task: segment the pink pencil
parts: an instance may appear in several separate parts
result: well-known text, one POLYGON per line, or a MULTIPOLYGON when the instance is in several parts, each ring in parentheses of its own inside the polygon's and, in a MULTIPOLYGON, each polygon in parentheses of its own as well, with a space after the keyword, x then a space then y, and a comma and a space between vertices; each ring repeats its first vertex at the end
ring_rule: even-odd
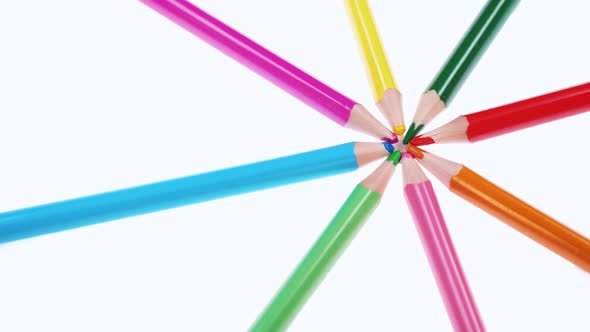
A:
POLYGON ((425 251, 427 255, 440 292, 450 319, 455 331, 460 332, 475 332, 486 331, 457 256, 431 183, 412 156, 408 153, 404 153, 402 161, 403 167, 404 193, 410 210, 412 214, 425 251))
POLYGON ((368 134, 382 140, 394 143, 398 140, 396 136, 368 112, 363 106, 340 93, 311 76, 250 39, 202 10, 186 0, 139 0, 230 57, 239 62, 340 125, 368 134))

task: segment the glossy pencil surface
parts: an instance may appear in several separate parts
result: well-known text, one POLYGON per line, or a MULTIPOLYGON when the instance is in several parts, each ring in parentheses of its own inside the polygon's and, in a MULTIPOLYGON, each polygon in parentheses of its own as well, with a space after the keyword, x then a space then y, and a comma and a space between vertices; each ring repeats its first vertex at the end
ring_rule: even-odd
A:
POLYGON ((364 62, 374 97, 381 111, 397 135, 402 135, 405 130, 401 105, 401 98, 380 39, 368 2, 365 0, 345 0, 345 2, 364 62))
POLYGON ((350 111, 357 103, 316 79, 240 33, 186 0, 139 0, 146 4, 221 51, 230 57, 243 64, 258 74, 304 102, 339 124, 344 126, 348 121, 350 111))
MULTIPOLYGON (((462 268, 433 188, 431 183, 422 173, 423 179, 414 183, 406 183, 404 189, 406 199, 434 275, 448 314, 455 331, 468 332, 486 331, 462 268)), ((415 161, 404 158, 403 164, 404 178, 405 182, 409 172, 421 172, 415 161)))
POLYGON ((404 144, 408 144, 430 121, 448 107, 455 95, 508 17, 518 4, 519 0, 489 0, 485 6, 436 76, 432 83, 421 97, 415 114, 404 139, 404 144))
POLYGON ((317 287, 323 278, 341 254, 345 248, 358 232, 380 201, 381 196, 359 184, 354 190, 325 230, 266 310, 255 323, 250 330, 259 332, 266 331, 282 331, 286 329, 311 294, 317 287))
POLYGON ((380 202, 383 190, 395 170, 392 162, 386 160, 367 178, 358 184, 319 238, 267 307, 252 326, 249 331, 256 332, 276 332, 286 330, 299 311, 361 228, 380 202))
POLYGON ((460 87, 485 51, 506 20, 515 8, 519 0, 489 0, 486 5, 463 37, 456 48, 436 76, 434 80, 426 91, 432 90, 436 91, 441 100, 448 106, 460 87))
POLYGON ((469 124, 466 133, 467 138, 471 142, 476 142, 515 131, 574 115, 590 111, 590 83, 586 83, 581 85, 576 86, 505 105, 478 112, 465 115, 469 124))
POLYGON ((464 166, 460 172, 451 179, 449 188, 453 192, 497 218, 588 272, 590 272, 590 240, 523 201, 487 180, 471 170, 464 166))
POLYGON ((26 238, 143 214, 269 188, 351 171, 357 169, 362 164, 387 156, 389 152, 379 143, 356 143, 352 142, 331 147, 226 169, 159 182, 85 197, 7 212, 0 214, 0 243, 26 238))
POLYGON ((484 178, 463 165, 454 162, 425 151, 412 145, 408 145, 408 151, 418 159, 422 165, 454 193, 547 248, 586 271, 590 273, 590 240, 530 205, 484 178))
POLYGON ((364 57, 371 84, 373 94, 376 101, 380 101, 385 91, 390 88, 397 89, 397 85, 394 79, 386 56, 384 51, 368 4, 366 0, 345 0, 346 6, 353 23, 353 27, 357 36, 362 55, 364 57))
POLYGON ((556 120, 590 111, 590 82, 561 90, 477 112, 460 116, 442 126, 414 138, 411 143, 417 146, 438 143, 469 142, 475 142, 491 138, 556 120))

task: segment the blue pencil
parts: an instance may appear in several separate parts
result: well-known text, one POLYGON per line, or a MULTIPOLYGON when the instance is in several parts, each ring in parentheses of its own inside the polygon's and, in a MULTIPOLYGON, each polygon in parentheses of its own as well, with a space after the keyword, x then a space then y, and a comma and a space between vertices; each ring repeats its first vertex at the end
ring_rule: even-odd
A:
POLYGON ((255 163, 124 189, 17 210, 0 213, 0 243, 12 241, 133 216, 144 214, 225 197, 352 171, 374 160, 385 157, 394 150, 390 143, 374 143, 352 142, 335 146, 255 163))

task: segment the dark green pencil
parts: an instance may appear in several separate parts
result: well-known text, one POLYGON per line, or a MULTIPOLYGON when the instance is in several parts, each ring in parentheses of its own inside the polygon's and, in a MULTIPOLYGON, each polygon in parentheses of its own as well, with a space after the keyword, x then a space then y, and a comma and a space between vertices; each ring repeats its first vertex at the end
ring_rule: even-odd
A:
POLYGON ((408 144, 422 129, 428 123, 448 106, 463 83, 504 23, 516 6, 519 0, 489 0, 485 6, 453 52, 426 91, 421 97, 413 120, 404 138, 403 144, 408 144))

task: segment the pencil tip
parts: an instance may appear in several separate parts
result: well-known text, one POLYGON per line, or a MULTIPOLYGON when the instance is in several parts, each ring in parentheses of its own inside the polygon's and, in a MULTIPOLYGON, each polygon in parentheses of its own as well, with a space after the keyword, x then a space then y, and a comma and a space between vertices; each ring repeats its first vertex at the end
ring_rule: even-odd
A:
POLYGON ((411 140, 411 144, 417 146, 427 145, 434 144, 435 142, 431 137, 425 136, 427 137, 420 136, 416 136, 411 140))
POLYGON ((393 137, 382 137, 381 140, 385 142, 387 142, 393 144, 397 143, 399 140, 399 138, 393 133, 391 133, 391 136, 393 137))
POLYGON ((422 159, 424 155, 425 151, 411 144, 407 144, 406 147, 407 151, 411 154, 416 158, 418 159, 422 159))
POLYGON ((383 142, 384 147, 390 154, 394 152, 395 151, 395 147, 389 142, 383 142))
POLYGON ((402 154, 399 150, 396 150, 388 156, 386 160, 389 161, 391 161, 393 164, 397 166, 401 158, 402 154))
POLYGON ((393 127, 393 132, 398 136, 402 136, 406 130, 405 125, 401 125, 393 127))
POLYGON ((409 159, 413 159, 414 158, 413 155, 407 152, 403 152, 402 154, 402 158, 407 159, 405 158, 409 159))
POLYGON ((392 143, 394 144, 399 142, 399 138, 395 133, 391 133, 392 137, 391 141, 389 142, 392 143))
POLYGON ((417 126, 416 125, 413 121, 405 137, 403 142, 405 146, 406 145, 423 129, 424 125, 425 124, 421 124, 417 126))
POLYGON ((416 123, 412 122, 409 127, 405 136, 403 140, 404 145, 412 139, 408 139, 408 137, 410 137, 412 133, 415 129, 415 124, 416 123))

